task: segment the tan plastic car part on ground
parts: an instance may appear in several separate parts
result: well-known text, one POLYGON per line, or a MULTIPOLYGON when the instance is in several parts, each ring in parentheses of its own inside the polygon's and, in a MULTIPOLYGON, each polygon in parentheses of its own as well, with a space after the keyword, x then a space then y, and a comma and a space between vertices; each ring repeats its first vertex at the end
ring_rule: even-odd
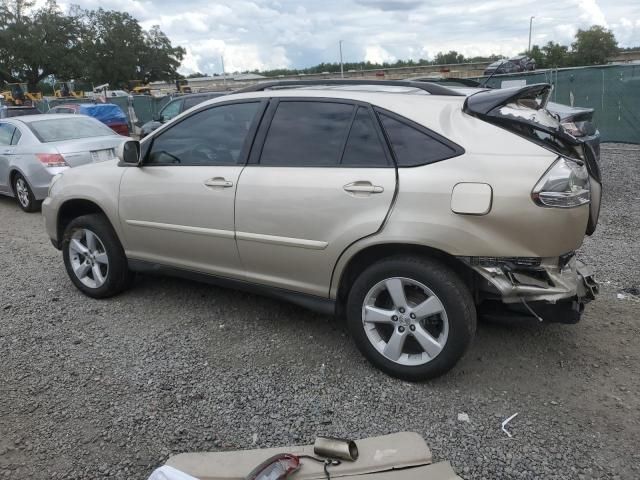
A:
MULTIPOLYGON (((448 462, 432 463, 432 455, 424 440, 420 435, 410 432, 401 432, 393 434, 356 440, 359 456, 355 462, 344 461, 340 465, 328 467, 332 478, 360 478, 364 480, 407 480, 411 479, 436 480, 462 480, 455 473, 448 462)), ((314 455, 313 445, 307 445, 242 451, 207 453, 184 453, 170 457, 165 464, 201 480, 242 480, 256 466, 273 455, 281 453, 290 453, 296 455, 314 455)), ((300 470, 296 472, 294 478, 298 480, 321 480, 326 478, 323 468, 323 464, 302 458, 300 470)))

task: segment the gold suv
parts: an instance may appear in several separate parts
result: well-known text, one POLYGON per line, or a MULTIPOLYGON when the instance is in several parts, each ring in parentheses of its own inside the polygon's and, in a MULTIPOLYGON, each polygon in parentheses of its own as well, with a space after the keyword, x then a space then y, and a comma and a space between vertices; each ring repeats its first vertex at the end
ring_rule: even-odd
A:
POLYGON ((574 257, 589 225, 596 226, 601 185, 593 148, 567 131, 547 109, 549 84, 465 94, 434 83, 326 81, 322 84, 271 82, 200 104, 167 123, 140 142, 127 141, 119 148, 119 159, 70 170, 53 179, 43 209, 49 236, 62 253, 69 278, 84 294, 98 298, 112 296, 130 286, 134 272, 163 272, 272 295, 324 312, 344 316, 358 349, 377 367, 394 376, 414 381, 434 377, 452 368, 468 348, 476 330, 476 315, 523 316, 573 323, 579 319, 585 303, 598 291, 590 271, 574 257))

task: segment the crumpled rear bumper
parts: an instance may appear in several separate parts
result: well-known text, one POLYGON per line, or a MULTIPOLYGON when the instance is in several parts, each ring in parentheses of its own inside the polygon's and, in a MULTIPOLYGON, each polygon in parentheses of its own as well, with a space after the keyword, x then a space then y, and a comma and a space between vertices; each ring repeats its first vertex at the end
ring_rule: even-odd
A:
POLYGON ((480 265, 471 265, 472 268, 488 282, 488 290, 498 294, 503 303, 542 302, 556 303, 562 300, 572 299, 583 304, 595 299, 600 290, 592 269, 576 259, 574 255, 566 257, 541 259, 540 264, 523 266, 513 262, 497 260, 494 264, 480 265))

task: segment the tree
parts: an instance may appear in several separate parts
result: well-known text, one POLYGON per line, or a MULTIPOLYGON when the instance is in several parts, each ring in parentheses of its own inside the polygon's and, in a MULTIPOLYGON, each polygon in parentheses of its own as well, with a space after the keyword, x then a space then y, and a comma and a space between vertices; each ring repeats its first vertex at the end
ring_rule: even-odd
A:
POLYGON ((571 59, 568 51, 568 47, 551 41, 541 48, 544 55, 544 66, 548 68, 557 67, 565 67, 571 65, 571 59))
POLYGON ((33 4, 25 0, 3 0, 0 6, 0 78, 7 82, 26 82, 30 91, 35 90, 38 83, 51 75, 68 75, 76 71, 80 62, 80 36, 81 26, 75 18, 63 15, 54 0, 50 0, 41 8, 31 12, 33 4))
POLYGON ((611 31, 599 26, 595 25, 586 30, 579 29, 575 37, 575 41, 572 45, 572 54, 575 65, 587 65, 602 64, 606 63, 606 59, 617 52, 617 42, 614 35, 611 31))
POLYGON ((177 71, 186 52, 184 48, 180 47, 173 47, 169 38, 161 31, 159 26, 155 25, 149 31, 144 33, 144 48, 139 57, 138 75, 143 74, 148 81, 165 80, 175 79, 178 75, 177 71))
POLYGON ((464 56, 453 50, 446 53, 438 52, 435 57, 433 63, 436 65, 448 64, 463 63, 465 60, 464 56))

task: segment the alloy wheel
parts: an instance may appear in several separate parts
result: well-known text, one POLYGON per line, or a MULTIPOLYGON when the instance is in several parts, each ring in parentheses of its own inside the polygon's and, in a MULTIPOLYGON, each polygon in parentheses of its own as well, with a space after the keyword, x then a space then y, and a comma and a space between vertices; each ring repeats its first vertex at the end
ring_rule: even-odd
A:
POLYGON ((74 231, 71 237, 68 248, 69 257, 72 269, 77 278, 86 286, 90 288, 99 288, 106 282, 109 271, 109 262, 107 253, 102 241, 95 233, 87 229, 79 229, 74 231))
POLYGON ((449 324, 446 312, 443 304, 433 291, 423 284, 410 278, 394 277, 379 282, 371 288, 365 297, 362 308, 362 321, 367 338, 377 351, 389 360, 404 366, 418 366, 432 361, 445 347, 449 331, 449 324))
POLYGON ((28 208, 30 203, 30 199, 29 190, 25 180, 20 176, 16 181, 15 185, 16 195, 19 202, 24 208, 28 208))

